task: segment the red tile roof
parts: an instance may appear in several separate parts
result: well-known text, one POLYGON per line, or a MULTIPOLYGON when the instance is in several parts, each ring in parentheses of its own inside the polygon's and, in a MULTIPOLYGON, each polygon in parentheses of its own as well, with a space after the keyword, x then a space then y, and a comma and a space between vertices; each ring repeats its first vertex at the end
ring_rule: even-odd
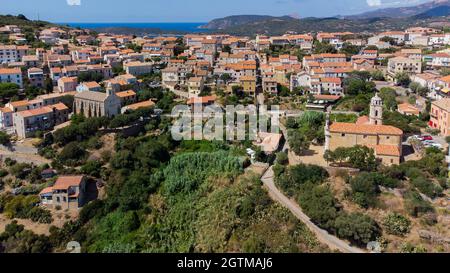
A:
POLYGON ((401 155, 401 151, 400 153, 399 147, 392 145, 377 145, 374 150, 375 150, 376 155, 380 155, 395 156, 400 157, 401 155))
POLYGON ((53 187, 52 186, 53 190, 66 190, 70 187, 75 186, 79 186, 81 183, 84 177, 85 176, 79 175, 81 176, 63 176, 59 177, 53 187))
POLYGON ((403 135, 403 131, 393 126, 381 125, 356 124, 352 123, 343 123, 335 122, 330 127, 330 132, 343 133, 356 134, 379 135, 396 135, 400 136, 403 135))

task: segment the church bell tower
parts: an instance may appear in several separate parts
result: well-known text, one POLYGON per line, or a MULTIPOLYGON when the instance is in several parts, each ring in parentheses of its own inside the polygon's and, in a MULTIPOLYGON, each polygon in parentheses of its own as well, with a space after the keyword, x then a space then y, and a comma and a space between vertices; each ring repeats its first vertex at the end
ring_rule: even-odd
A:
POLYGON ((382 99, 378 96, 378 93, 371 99, 370 108, 369 123, 372 125, 382 125, 383 117, 382 119, 383 109, 383 103, 382 99))

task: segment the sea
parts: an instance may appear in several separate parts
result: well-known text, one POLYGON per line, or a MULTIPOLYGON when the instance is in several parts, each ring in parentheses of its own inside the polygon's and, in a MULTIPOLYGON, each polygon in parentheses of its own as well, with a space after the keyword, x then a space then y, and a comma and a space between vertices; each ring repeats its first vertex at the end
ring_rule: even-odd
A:
POLYGON ((163 31, 168 31, 189 32, 193 33, 198 32, 203 32, 206 30, 198 28, 202 25, 208 24, 204 22, 198 23, 154 23, 80 23, 66 22, 56 23, 62 25, 67 25, 71 27, 77 28, 78 27, 84 29, 94 29, 103 28, 122 28, 145 29, 159 29, 163 31))

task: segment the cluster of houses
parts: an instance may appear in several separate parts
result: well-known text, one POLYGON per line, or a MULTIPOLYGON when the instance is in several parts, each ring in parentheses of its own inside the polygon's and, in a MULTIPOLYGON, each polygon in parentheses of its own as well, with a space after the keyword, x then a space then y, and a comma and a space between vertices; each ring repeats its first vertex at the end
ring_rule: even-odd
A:
POLYGON ((134 37, 130 36, 101 35, 94 37, 86 30, 67 30, 54 27, 42 30, 39 34, 39 40, 49 45, 49 49, 39 48, 33 48, 25 43, 19 42, 11 37, 22 33, 18 26, 5 26, 0 28, 0 33, 11 33, 10 38, 13 43, 8 45, 0 44, 0 82, 16 84, 21 91, 29 86, 46 89, 49 81, 52 86, 51 93, 39 96, 31 100, 7 101, 0 109, 0 129, 15 133, 20 139, 32 136, 38 131, 50 130, 56 126, 68 121, 71 113, 83 114, 87 117, 107 116, 111 117, 124 112, 128 109, 134 109, 153 105, 153 101, 138 102, 136 91, 141 84, 136 77, 153 72, 156 57, 158 62, 169 59, 174 56, 174 42, 177 38, 157 38, 153 40, 141 40, 135 38, 135 42, 143 48, 141 52, 136 52, 126 47, 134 37), (82 74, 89 76, 96 75, 101 81, 78 82, 82 74), (74 105, 66 105, 62 102, 66 96, 74 97, 74 105), (119 66, 123 67, 124 72, 114 78, 113 69, 119 66))
MULTIPOLYGON (((254 38, 220 34, 189 34, 181 37, 163 36, 147 36, 139 37, 128 35, 94 34, 87 30, 53 27, 40 30, 35 38, 46 44, 46 48, 33 48, 27 41, 20 27, 12 25, 0 26, 0 34, 9 36, 9 44, 0 44, 0 83, 15 83, 21 91, 32 86, 50 92, 30 100, 3 101, 0 111, 0 129, 15 134, 20 138, 32 137, 37 131, 45 131, 68 122, 72 113, 81 114, 87 117, 112 117, 131 109, 153 106, 154 101, 139 101, 137 93, 143 86, 142 77, 156 72, 161 74, 161 80, 152 84, 168 90, 185 99, 187 104, 199 103, 206 105, 215 103, 216 96, 202 96, 204 91, 222 90, 226 95, 238 90, 249 96, 255 96, 260 93, 274 95, 283 90, 294 91, 298 90, 313 95, 315 101, 331 103, 346 95, 343 86, 344 81, 352 71, 381 71, 387 80, 395 83, 398 73, 407 73, 412 81, 427 89, 427 96, 433 100, 429 125, 446 136, 450 135, 450 76, 443 76, 440 72, 444 69, 450 69, 450 34, 431 28, 416 27, 400 31, 391 31, 369 35, 348 32, 295 34, 291 32, 281 36, 258 35, 254 38), (362 48, 357 54, 328 53, 314 54, 315 41, 329 44, 338 51, 349 45, 362 48), (288 46, 298 51, 289 50, 274 54, 275 50, 288 46), (65 105, 67 96, 73 96, 73 105, 65 105)), ((387 165, 399 163, 402 155, 401 144, 403 132, 395 127, 382 125, 382 100, 377 96, 372 99, 370 115, 359 119, 357 123, 328 123, 327 134, 327 149, 360 145, 372 147, 380 160, 387 165)), ((74 201, 83 182, 83 178, 71 178, 58 182, 58 186, 44 190, 41 196, 46 203, 74 201)), ((268 151, 276 150, 282 137, 278 135, 264 135, 257 141, 257 145, 266 145, 268 151)), ((406 115, 418 115, 420 111, 414 105, 400 104, 398 111, 406 115)), ((312 102, 310 108, 324 110, 323 106, 318 107, 312 102)))

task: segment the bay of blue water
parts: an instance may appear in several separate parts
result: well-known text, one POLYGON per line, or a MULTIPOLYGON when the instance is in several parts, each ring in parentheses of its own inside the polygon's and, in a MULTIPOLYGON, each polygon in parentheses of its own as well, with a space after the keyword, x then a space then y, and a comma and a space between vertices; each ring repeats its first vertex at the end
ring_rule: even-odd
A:
POLYGON ((85 29, 105 28, 114 27, 140 28, 153 28, 170 31, 196 32, 206 31, 198 28, 198 27, 207 23, 69 23, 65 23, 57 23, 63 25, 68 25, 71 27, 79 27, 85 29))

